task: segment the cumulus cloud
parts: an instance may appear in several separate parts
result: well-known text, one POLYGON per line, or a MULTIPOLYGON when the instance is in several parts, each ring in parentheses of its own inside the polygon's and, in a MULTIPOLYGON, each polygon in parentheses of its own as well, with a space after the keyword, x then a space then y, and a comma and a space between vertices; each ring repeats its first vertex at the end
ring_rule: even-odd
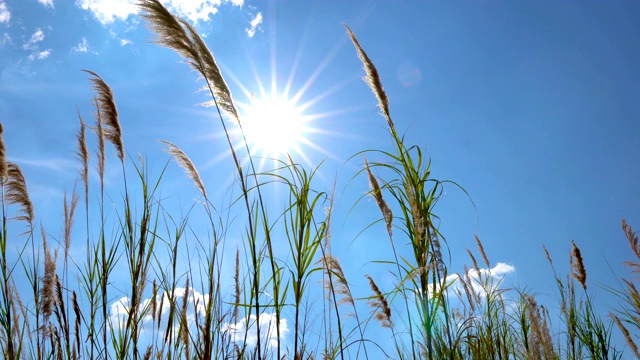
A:
MULTIPOLYGON (((238 323, 225 323, 222 325, 221 332, 228 335, 232 341, 240 345, 245 341, 245 333, 246 335, 246 345, 254 347, 257 343, 256 318, 255 314, 251 314, 248 318, 241 319, 238 323)), ((260 316, 260 330, 261 342, 266 343, 272 347, 276 347, 279 341, 284 344, 286 335, 289 331, 286 319, 280 319, 280 332, 277 336, 276 318, 275 314, 263 313, 260 316)))
MULTIPOLYGON (((110 24, 117 20, 125 20, 131 15, 137 14, 138 10, 135 4, 138 0, 76 0, 76 4, 83 9, 91 11, 96 18, 103 24, 110 24)), ((187 19, 194 23, 201 21, 208 21, 210 15, 216 14, 222 2, 230 2, 235 6, 243 6, 243 0, 162 0, 161 2, 170 10, 179 16, 187 19)))
POLYGON ((88 10, 103 24, 108 24, 112 23, 116 20, 126 20, 131 15, 137 13, 137 7, 135 6, 136 0, 76 0, 76 5, 80 7, 84 10, 88 10))
POLYGON ((54 0, 38 0, 39 3, 46 7, 54 8, 54 0))
POLYGON ((10 11, 9 11, 5 2, 1 0, 0 1, 0 23, 7 23, 10 21, 11 15, 10 11))
MULTIPOLYGON (((177 287, 170 298, 169 292, 162 292, 158 294, 155 300, 156 308, 156 313, 152 315, 151 310, 154 299, 151 298, 143 300, 141 309, 149 309, 148 314, 144 316, 142 326, 150 325, 153 318, 160 318, 167 319, 171 303, 171 297, 177 306, 181 306, 184 298, 187 297, 188 308, 187 319, 191 326, 194 322, 196 316, 203 316, 210 296, 202 294, 191 288, 187 289, 183 287, 177 287)), ((122 297, 114 302, 110 308, 109 322, 113 329, 121 329, 125 324, 130 308, 130 299, 127 297, 122 297)))
MULTIPOLYGON (((200 316, 200 323, 205 315, 206 308, 210 297, 191 288, 177 287, 171 297, 169 292, 160 292, 155 299, 151 298, 144 299, 141 305, 141 309, 148 309, 141 324, 143 331, 154 326, 153 319, 163 319, 159 331, 164 332, 167 328, 168 315, 171 310, 171 303, 173 298, 174 307, 173 311, 181 307, 186 295, 187 305, 186 319, 191 331, 196 331, 196 318, 200 316), (154 307, 156 312, 152 313, 154 307)), ((228 336, 234 342, 240 345, 246 340, 246 345, 255 346, 257 342, 256 316, 252 314, 245 318, 239 319, 237 323, 225 322, 220 325, 220 331, 228 336)), ((276 334, 276 314, 264 313, 260 315, 260 331, 261 341, 273 347, 277 346, 278 338, 283 343, 289 330, 286 319, 280 319, 280 333, 276 334)), ((130 308, 130 298, 122 297, 110 305, 109 324, 115 332, 122 330, 126 323, 130 308)), ((173 321, 174 334, 178 333, 179 322, 173 321)))
POLYGON ((450 296, 452 292, 456 294, 461 294, 464 290, 462 282, 464 281, 470 286, 470 290, 478 297, 485 297, 488 293, 498 291, 505 276, 515 272, 515 268, 511 265, 499 262, 493 268, 487 269, 488 268, 472 269, 468 270, 467 274, 463 275, 464 278, 457 274, 448 275, 442 284, 428 284, 428 293, 432 295, 435 291, 439 291, 443 285, 450 296))
POLYGON ((215 14, 219 11, 216 7, 220 5, 220 1, 196 0, 172 0, 168 1, 164 1, 166 6, 172 11, 178 14, 182 17, 185 17, 195 23, 201 20, 207 21, 209 19, 209 15, 215 14))
POLYGON ((29 41, 25 42, 22 47, 26 50, 36 50, 38 46, 38 43, 44 40, 45 36, 44 37, 44 32, 39 28, 37 28, 35 32, 30 37, 29 41))
POLYGON ((71 49, 72 52, 77 53, 85 53, 89 51, 90 46, 86 38, 87 37, 83 37, 80 43, 79 43, 71 49))
POLYGON ((257 29, 260 29, 259 25, 262 23, 262 16, 261 12, 257 12, 259 13, 250 21, 250 28, 246 28, 245 30, 247 34, 250 38, 254 36, 257 29))
MULTIPOLYGON (((492 269, 481 268, 477 270, 473 269, 468 270, 467 275, 467 283, 471 285, 471 290, 478 296, 483 297, 487 295, 487 293, 497 291, 505 276, 515 272, 515 268, 511 265, 499 262, 492 269)), ((460 284, 457 284, 459 290, 460 284)), ((462 278, 460 281, 464 281, 462 278)))
POLYGON ((32 61, 37 59, 38 60, 46 59, 50 55, 52 51, 51 49, 46 49, 48 50, 40 51, 36 51, 29 55, 28 58, 28 59, 32 61))

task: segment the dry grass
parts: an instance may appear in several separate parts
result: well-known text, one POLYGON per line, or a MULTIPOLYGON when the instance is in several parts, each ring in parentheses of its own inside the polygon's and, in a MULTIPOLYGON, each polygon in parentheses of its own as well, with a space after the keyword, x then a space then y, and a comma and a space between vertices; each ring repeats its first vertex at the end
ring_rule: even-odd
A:
MULTIPOLYGON (((288 157, 277 170, 257 173, 251 164, 240 163, 232 143, 228 142, 239 181, 230 190, 232 200, 214 208, 196 166, 182 150, 166 140, 167 152, 185 172, 205 201, 199 201, 184 215, 164 207, 161 191, 165 167, 154 181, 142 158, 134 166, 135 187, 125 172, 125 149, 113 91, 99 75, 86 69, 95 93, 95 160, 100 188, 90 192, 91 168, 85 121, 79 113, 79 129, 75 137, 85 198, 86 260, 73 258, 75 212, 79 199, 75 190, 64 198, 62 233, 58 248, 51 245, 44 230, 38 240, 32 232, 36 219, 23 174, 17 165, 6 161, 3 127, 0 123, 0 183, 2 187, 3 227, 0 238, 0 350, 9 359, 195 359, 427 358, 432 359, 555 359, 609 358, 617 356, 610 340, 613 323, 624 337, 632 355, 639 357, 635 341, 640 327, 640 297, 635 280, 621 279, 620 306, 606 323, 595 311, 587 284, 586 268, 580 248, 572 241, 567 278, 556 275, 550 252, 542 248, 554 272, 559 292, 558 317, 530 293, 506 288, 490 272, 491 264, 478 235, 474 239, 483 264, 467 249, 473 269, 466 268, 456 276, 446 260, 448 247, 433 210, 442 193, 442 182, 431 177, 430 164, 419 147, 409 146, 396 134, 381 76, 351 29, 344 25, 366 72, 365 81, 373 92, 394 140, 395 150, 373 149, 379 160, 370 164, 365 156, 364 167, 371 194, 382 216, 377 222, 384 222, 392 252, 388 259, 370 259, 383 272, 389 272, 382 290, 370 275, 366 275, 370 291, 351 284, 348 279, 355 267, 344 268, 337 258, 352 260, 332 253, 330 245, 334 198, 317 188, 317 168, 308 169, 288 157), (105 142, 113 144, 122 166, 124 194, 105 194, 105 142), (7 260, 8 227, 16 220, 29 222, 25 245, 14 264, 7 260), (272 183, 287 188, 276 207, 266 207, 260 191, 271 191, 272 183), (13 271, 23 268, 32 294, 18 294, 13 271), (391 340, 382 342, 370 324, 376 321, 392 332, 391 340), (227 262, 225 245, 239 237, 244 243, 235 249, 235 258, 227 262), (361 321, 358 309, 372 308, 371 316, 361 321), (121 283, 113 277, 114 270, 129 276, 121 283), (274 252, 272 239, 284 245, 281 253, 274 252), (245 205, 245 217, 236 215, 235 207, 245 205), (64 251, 64 260, 57 260, 57 249, 64 251), (584 289, 577 295, 575 281, 584 289), (290 332, 283 340, 285 323, 290 332), (59 271, 58 261, 64 261, 63 271, 59 271), (310 316, 319 311, 318 321, 310 316)), ((138 2, 148 26, 156 35, 155 42, 180 54, 205 82, 228 138, 223 113, 242 127, 231 93, 213 56, 195 29, 184 20, 173 16, 158 0, 143 0, 138 2)), ((639 272, 640 248, 637 233, 623 220, 622 231, 636 259, 626 263, 634 275, 639 272)), ((253 159, 248 149, 242 155, 253 159)))

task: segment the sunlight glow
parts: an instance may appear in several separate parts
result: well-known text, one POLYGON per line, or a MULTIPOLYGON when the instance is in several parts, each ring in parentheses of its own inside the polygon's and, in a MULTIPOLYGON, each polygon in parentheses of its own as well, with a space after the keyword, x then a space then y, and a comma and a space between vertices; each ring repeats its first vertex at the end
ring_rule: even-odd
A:
POLYGON ((306 118, 303 114, 301 108, 292 100, 276 93, 258 98, 253 97, 251 103, 243 106, 241 117, 242 126, 249 146, 253 154, 262 157, 272 157, 276 158, 281 155, 293 152, 299 152, 299 144, 305 141, 305 135, 308 130, 306 123, 306 118))

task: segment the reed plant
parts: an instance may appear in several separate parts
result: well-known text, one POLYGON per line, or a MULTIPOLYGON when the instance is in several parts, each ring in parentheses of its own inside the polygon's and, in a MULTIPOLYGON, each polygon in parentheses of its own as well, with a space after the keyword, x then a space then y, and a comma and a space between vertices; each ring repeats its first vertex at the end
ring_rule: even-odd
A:
MULTIPOLYGON (((431 162, 420 147, 408 145, 393 121, 380 74, 354 33, 345 24, 346 32, 363 66, 365 82, 372 91, 389 133, 391 148, 362 150, 351 158, 363 160, 362 170, 353 175, 369 182, 369 189, 356 189, 373 199, 381 217, 365 230, 381 232, 388 241, 390 257, 370 261, 393 275, 391 285, 368 274, 354 274, 340 264, 341 253, 333 253, 331 234, 335 189, 323 190, 316 179, 323 166, 307 167, 288 154, 274 161, 274 169, 260 169, 244 135, 244 123, 213 54, 192 25, 169 12, 159 0, 140 0, 137 5, 157 44, 175 51, 198 75, 210 97, 209 103, 228 144, 235 180, 223 201, 213 200, 195 164, 177 144, 162 139, 169 158, 157 174, 142 156, 132 157, 125 147, 115 94, 105 79, 93 71, 85 70, 94 93, 92 125, 78 112, 79 129, 75 135, 80 188, 64 195, 61 242, 43 228, 38 236, 35 231, 36 216, 20 166, 7 161, 3 129, 0 123, 0 179, 2 218, 0 237, 0 350, 6 359, 339 359, 351 358, 440 359, 613 359, 639 355, 636 343, 640 328, 640 299, 635 278, 619 280, 619 288, 609 288, 620 300, 620 307, 605 318, 598 313, 593 294, 587 290, 587 262, 574 241, 569 256, 570 273, 565 277, 556 273, 550 253, 543 249, 553 270, 559 294, 558 305, 543 305, 533 292, 507 287, 499 269, 507 264, 491 263, 479 238, 475 236, 476 251, 467 250, 471 266, 455 271, 449 266, 451 256, 435 210, 446 186, 463 187, 432 177, 431 162), (185 215, 166 205, 162 194, 166 173, 172 171, 171 158, 193 183, 196 199, 185 215), (116 181, 122 192, 114 194, 104 183, 110 145, 122 178, 116 181), (611 344, 614 331, 619 331, 629 347, 624 351, 611 344), (275 206, 265 199, 274 189, 285 190, 275 206), (356 287, 353 278, 365 275, 367 290, 356 287), (84 246, 85 254, 75 259, 71 248, 84 246), (232 129, 240 129, 240 146, 232 138, 232 129), (91 149, 86 138, 95 136, 95 150, 91 149), (391 341, 389 347, 381 341, 381 333, 391 341), (551 322, 553 312, 559 314, 559 323, 551 322), (17 279, 26 279, 25 286, 17 286, 17 279), (318 321, 310 320, 314 312, 319 312, 318 321)), ((632 274, 640 272, 638 236, 623 219, 622 231, 636 259, 626 263, 632 274)))

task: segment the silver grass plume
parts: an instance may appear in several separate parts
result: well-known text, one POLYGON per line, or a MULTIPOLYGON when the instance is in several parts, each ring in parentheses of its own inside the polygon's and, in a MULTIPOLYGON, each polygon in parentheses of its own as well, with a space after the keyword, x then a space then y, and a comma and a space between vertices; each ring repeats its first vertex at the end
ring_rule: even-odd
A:
MULTIPOLYGON (((326 272, 331 274, 336 281, 333 285, 335 293, 342 296, 337 302, 335 306, 339 306, 343 304, 350 304, 354 307, 354 300, 342 268, 337 258, 330 254, 326 254, 323 259, 323 265, 326 272)), ((325 285, 327 292, 331 292, 330 283, 327 281, 325 285)))
POLYGON ((74 188, 71 197, 71 202, 69 203, 67 199, 67 195, 65 191, 64 198, 64 251, 65 259, 68 258, 68 254, 71 243, 71 235, 73 224, 76 218, 74 217, 79 198, 77 193, 74 188))
POLYGON ((377 180, 375 176, 370 169, 370 166, 365 156, 364 158, 365 164, 365 168, 368 174, 368 177, 371 189, 371 193, 375 200, 384 217, 387 231, 390 236, 392 235, 392 224, 393 214, 391 210, 386 202, 383 198, 381 189, 377 180))
POLYGON ((614 321, 617 326, 621 331, 622 332, 626 342, 629 347, 632 351, 636 358, 640 358, 640 353, 637 345, 631 336, 628 329, 623 325, 621 321, 615 314, 611 313, 609 315, 614 321))
POLYGON ((42 311, 45 327, 51 315, 55 304, 55 285, 57 276, 56 273, 56 263, 57 251, 52 256, 52 252, 46 241, 46 235, 43 229, 42 230, 44 257, 44 273, 41 280, 42 284, 40 291, 42 311))
POLYGON ((576 245, 574 241, 572 241, 572 249, 570 262, 573 272, 573 276, 580 284, 585 291, 587 289, 586 280, 586 276, 587 276, 585 267, 581 253, 580 249, 576 245))
MULTIPOLYGON (((627 223, 625 219, 622 219, 622 229, 634 254, 636 258, 640 259, 640 241, 638 237, 631 226, 627 223)), ((625 261, 624 265, 630 267, 632 273, 640 273, 640 263, 637 261, 625 261)))
POLYGON ((105 165, 106 157, 105 144, 104 140, 105 138, 105 134, 101 112, 98 100, 94 98, 95 105, 96 109, 96 126, 94 130, 96 134, 98 142, 98 147, 96 151, 98 162, 97 169, 101 183, 101 188, 103 185, 105 170, 105 165))
POLYGON ((481 255, 484 262, 488 269, 491 269, 491 267, 490 263, 486 254, 482 243, 477 234, 474 234, 475 239, 476 243, 481 255))
POLYGON ((89 80, 93 83, 93 87, 97 94, 97 108, 102 117, 102 121, 104 126, 103 132, 105 137, 116 149, 117 155, 121 162, 124 162, 124 149, 122 137, 122 132, 118 116, 118 112, 115 102, 113 93, 111 89, 108 85, 99 75, 92 71, 88 70, 83 70, 93 77, 89 80))
POLYGON ((391 319, 391 310, 389 306, 388 302, 384 295, 374 281, 369 275, 364 275, 369 281, 371 290, 374 292, 374 296, 371 297, 368 303, 370 306, 374 308, 374 317, 380 322, 382 327, 393 328, 393 323, 391 319))
POLYGON ((187 62, 207 83, 215 98, 215 104, 222 110, 232 116, 234 120, 239 122, 239 117, 228 87, 212 54, 194 27, 184 20, 171 14, 158 0, 140 0, 137 5, 142 11, 141 15, 147 22, 149 29, 156 35, 154 43, 173 50, 185 58, 187 62))
POLYGON ((15 204, 19 206, 22 214, 15 217, 16 220, 23 220, 32 224, 34 219, 34 211, 32 203, 29 197, 25 179, 19 166, 10 162, 6 162, 7 174, 7 178, 4 184, 6 187, 5 198, 8 204, 15 204))
POLYGON ((173 144, 167 141, 161 140, 159 141, 169 146, 166 150, 174 159, 180 167, 184 169, 186 173, 191 179, 194 183, 205 199, 207 199, 206 191, 203 183, 196 168, 192 162, 186 154, 179 148, 173 144))
POLYGON ((78 144, 78 149, 76 150, 76 154, 82 165, 80 172, 81 178, 83 182, 85 190, 85 198, 88 198, 89 185, 88 184, 89 162, 89 151, 86 142, 86 125, 83 119, 78 110, 78 115, 80 123, 80 128, 76 136, 78 144))
POLYGON ((347 25, 343 24, 347 30, 349 36, 356 49, 359 58, 362 62, 366 73, 364 80, 369 86, 378 100, 378 105, 382 112, 382 114, 385 118, 391 131, 394 132, 394 124, 390 116, 389 109, 389 101, 384 89, 378 72, 373 63, 362 48, 359 43, 355 35, 347 25))
POLYGON ((3 127, 1 122, 0 125, 0 182, 4 183, 4 182, 7 178, 8 174, 6 156, 6 150, 3 138, 3 127))

